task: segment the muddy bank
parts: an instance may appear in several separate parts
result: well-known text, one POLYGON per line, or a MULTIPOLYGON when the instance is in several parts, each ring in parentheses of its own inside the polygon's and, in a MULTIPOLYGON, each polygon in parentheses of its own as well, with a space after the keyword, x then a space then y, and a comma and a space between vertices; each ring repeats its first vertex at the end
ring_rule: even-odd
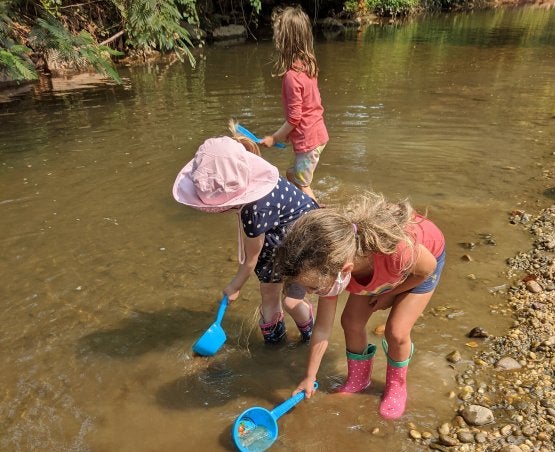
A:
POLYGON ((469 332, 467 345, 479 347, 482 351, 476 354, 472 362, 462 362, 459 351, 455 350, 446 357, 456 372, 457 391, 448 396, 460 402, 457 413, 437 428, 435 432, 422 431, 414 424, 409 425, 409 436, 417 443, 436 450, 453 451, 502 451, 506 452, 533 451, 554 451, 555 417, 555 390, 553 384, 555 369, 555 258, 555 204, 535 216, 523 210, 516 210, 510 213, 508 223, 526 229, 533 238, 532 248, 507 260, 507 284, 499 287, 492 309, 492 315, 510 315, 514 320, 511 329, 503 336, 491 337, 479 327, 469 332))

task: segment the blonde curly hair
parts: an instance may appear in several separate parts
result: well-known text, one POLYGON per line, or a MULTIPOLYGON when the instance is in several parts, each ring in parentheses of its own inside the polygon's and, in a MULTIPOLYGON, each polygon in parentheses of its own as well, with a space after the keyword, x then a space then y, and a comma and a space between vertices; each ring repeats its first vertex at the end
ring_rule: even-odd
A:
POLYGON ((334 208, 328 207, 311 211, 299 218, 291 228, 277 250, 276 269, 285 280, 291 280, 306 272, 312 271, 320 276, 320 280, 336 276, 346 262, 352 262, 358 257, 363 257, 373 253, 393 254, 400 242, 405 242, 410 256, 403 272, 412 267, 415 259, 415 241, 411 234, 407 232, 407 226, 414 221, 415 212, 407 199, 396 203, 388 202, 382 194, 366 191, 352 198, 347 205, 334 208))

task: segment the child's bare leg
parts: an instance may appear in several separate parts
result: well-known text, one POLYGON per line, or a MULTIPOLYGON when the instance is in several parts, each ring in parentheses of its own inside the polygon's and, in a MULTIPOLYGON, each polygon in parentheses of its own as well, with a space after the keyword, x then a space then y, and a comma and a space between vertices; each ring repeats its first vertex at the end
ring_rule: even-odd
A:
POLYGON ((284 315, 281 306, 281 295, 282 283, 261 283, 260 288, 262 297, 262 301, 260 309, 261 317, 259 324, 263 338, 265 343, 270 344, 278 344, 285 338, 286 332, 286 328, 284 320, 284 315))
POLYGON ((297 183, 294 179, 292 170, 293 169, 289 168, 286 173, 286 176, 288 180, 292 183, 304 193, 309 196, 315 201, 318 202, 316 197, 310 186, 302 186, 297 183))
POLYGON ((291 315, 301 335, 301 339, 303 342, 307 342, 311 339, 314 322, 312 311, 312 305, 306 299, 305 301, 306 290, 302 285, 294 283, 287 288, 287 292, 283 302, 284 309, 291 315))
POLYGON ((304 187, 299 187, 304 193, 311 197, 314 201, 318 202, 318 201, 313 191, 310 186, 306 186, 304 187))
POLYGON ((289 297, 285 297, 283 301, 284 310, 290 315, 297 324, 305 323, 309 318, 310 314, 310 309, 308 303, 302 299, 298 299, 289 297))
POLYGON ((282 283, 260 283, 260 291, 262 300, 260 310, 264 322, 271 322, 277 314, 281 314, 282 311, 281 306, 281 301, 282 283))

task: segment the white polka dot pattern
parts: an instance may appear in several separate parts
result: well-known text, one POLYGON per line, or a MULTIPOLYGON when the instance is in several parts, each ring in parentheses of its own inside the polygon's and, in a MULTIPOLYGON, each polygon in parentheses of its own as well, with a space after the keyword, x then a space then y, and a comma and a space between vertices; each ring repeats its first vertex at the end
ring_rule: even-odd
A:
POLYGON ((288 226, 306 212, 317 208, 316 203, 304 196, 303 192, 286 180, 280 177, 276 186, 268 195, 252 203, 245 205, 241 211, 241 220, 243 229, 248 237, 253 238, 265 234, 265 240, 263 249, 259 256, 255 272, 261 282, 276 282, 280 280, 278 274, 274 272, 273 262, 275 254, 275 249, 281 241, 288 226))
POLYGON ((386 374, 386 384, 379 411, 380 411, 381 416, 387 419, 397 419, 404 413, 406 404, 407 397, 406 378, 408 366, 400 367, 391 366, 388 362, 386 374))

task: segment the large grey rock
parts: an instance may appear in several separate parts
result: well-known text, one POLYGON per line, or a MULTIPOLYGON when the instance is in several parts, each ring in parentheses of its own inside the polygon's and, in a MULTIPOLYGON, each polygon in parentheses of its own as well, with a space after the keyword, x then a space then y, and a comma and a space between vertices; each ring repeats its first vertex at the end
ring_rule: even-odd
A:
POLYGON ((247 34, 246 28, 242 25, 231 24, 233 25, 230 25, 219 27, 213 30, 212 36, 215 41, 230 40, 241 38, 246 38, 247 34))
POLYGON ((520 363, 518 361, 511 357, 503 357, 496 363, 495 367, 499 370, 507 370, 507 371, 520 369, 522 367, 520 363))
POLYGON ((493 412, 489 409, 485 407, 478 405, 469 405, 463 409, 461 414, 466 422, 471 425, 479 426, 487 424, 494 422, 494 417, 493 412))

